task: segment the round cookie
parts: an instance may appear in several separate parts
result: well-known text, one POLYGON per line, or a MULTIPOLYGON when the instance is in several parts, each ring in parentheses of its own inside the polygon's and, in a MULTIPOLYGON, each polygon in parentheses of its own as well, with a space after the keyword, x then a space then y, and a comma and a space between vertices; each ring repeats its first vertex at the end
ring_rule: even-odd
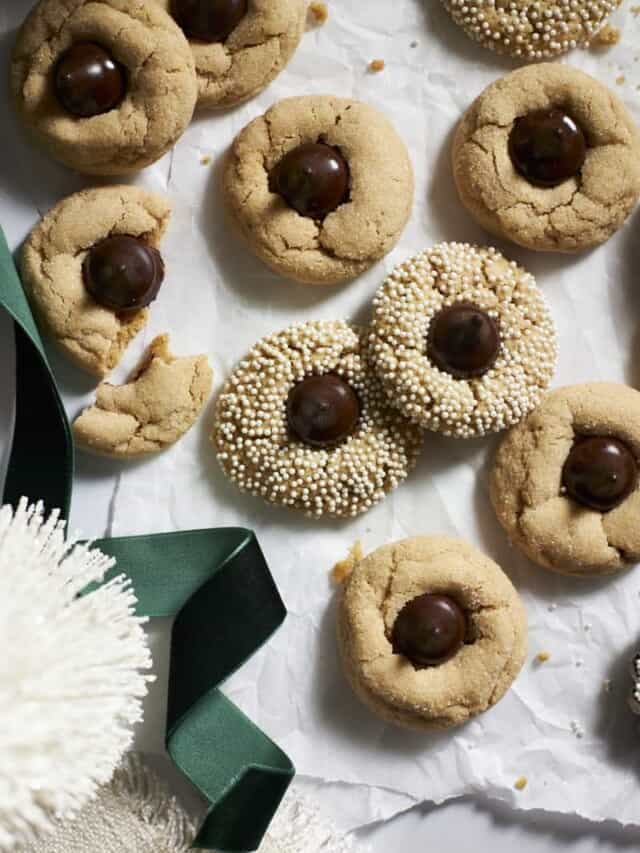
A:
POLYGON ((268 502, 299 510, 310 516, 352 517, 367 511, 404 480, 415 464, 422 445, 422 433, 387 406, 380 384, 370 366, 366 331, 342 322, 312 321, 290 327, 260 340, 230 376, 218 399, 212 438, 224 473, 244 491, 259 496, 268 502))
POLYGON ((610 574, 630 567, 640 559, 640 530, 637 523, 640 500, 637 466, 640 455, 640 392, 623 385, 608 383, 591 383, 560 388, 547 395, 540 406, 506 436, 496 456, 491 479, 491 498, 497 517, 512 541, 539 565, 566 574, 585 576, 610 574), (604 452, 590 441, 591 452, 585 455, 585 437, 602 437, 615 445, 604 452), (620 464, 628 453, 630 457, 631 476, 626 475, 620 464), (605 497, 608 510, 596 509, 588 505, 595 497, 600 504, 605 497))
POLYGON ((386 118, 373 108, 360 102, 331 96, 309 96, 285 99, 248 125, 235 140, 225 169, 224 188, 227 205, 233 218, 253 251, 275 271, 288 278, 311 284, 337 284, 354 278, 369 268, 395 245, 409 217, 413 196, 413 173, 406 146, 386 118), (312 187, 322 195, 321 178, 335 175, 336 160, 344 161, 348 170, 348 184, 343 202, 322 218, 300 214, 276 189, 276 184, 286 193, 276 170, 285 159, 303 146, 315 153, 323 146, 331 161, 327 164, 302 160, 289 176, 288 186, 304 196, 307 175, 311 177, 312 187))
POLYGON ((576 253, 604 242, 621 226, 635 205, 640 194, 640 134, 628 109, 608 88, 582 72, 565 65, 542 63, 517 70, 489 86, 470 107, 459 124, 453 143, 453 171, 460 198, 469 211, 482 226, 491 232, 532 250, 576 253), (557 166, 567 159, 568 136, 549 127, 549 112, 562 113, 586 142, 584 162, 575 173, 555 185, 535 184, 518 170, 511 156, 528 152, 538 177, 548 177, 541 169, 546 166, 557 166), (521 123, 528 117, 534 129, 521 123), (528 136, 528 145, 521 145, 523 136, 528 136), (549 158, 549 145, 556 152, 549 158))
POLYGON ((552 58, 580 46, 588 46, 590 40, 603 26, 607 18, 620 4, 621 0, 567 0, 517 0, 513 2, 488 2, 484 0, 441 0, 453 19, 473 40, 494 51, 530 61, 552 58))
POLYGON ((130 311, 117 311, 97 303, 85 285, 85 265, 92 248, 109 237, 124 235, 140 238, 144 245, 156 250, 167 227, 170 214, 169 202, 163 197, 133 186, 116 186, 86 190, 68 197, 51 210, 29 235, 21 251, 20 266, 23 284, 39 325, 79 367, 99 377, 105 376, 116 366, 129 343, 145 325, 148 317, 148 308, 130 311))
POLYGON ((170 16, 152 0, 40 0, 23 24, 16 41, 11 64, 11 85, 18 114, 33 134, 55 159, 80 172, 97 175, 115 175, 135 172, 156 161, 174 145, 191 120, 197 97, 197 84, 193 57, 187 40, 170 16), (96 82, 97 67, 102 69, 96 82))
MULTIPOLYGON (((435 536, 411 538, 379 548, 358 563, 345 583, 338 609, 338 641, 346 674, 356 694, 377 714, 387 721, 411 728, 425 730, 446 728, 464 723, 497 703, 505 694, 522 668, 527 652, 527 625, 524 607, 513 585, 497 564, 466 542, 448 537, 435 536), (433 595, 446 598, 463 611, 466 627, 464 642, 447 660, 438 665, 422 665, 414 662, 396 648, 398 625, 408 605, 420 597, 433 595)), ((413 627, 419 640, 440 641, 446 624, 440 618, 434 629, 429 622, 413 627)))
POLYGON ((519 421, 536 405, 553 377, 556 360, 556 337, 550 313, 533 277, 492 247, 483 248, 459 243, 442 243, 409 259, 392 272, 374 298, 371 340, 372 360, 391 404, 398 408, 405 416, 426 429, 461 438, 469 438, 499 431, 519 421))
MULTIPOLYGON (((189 32, 189 20, 185 17, 185 30, 193 51, 198 81, 198 106, 207 109, 219 109, 231 107, 250 99, 266 88, 288 64, 299 44, 305 30, 307 7, 305 0, 247 0, 246 12, 225 39, 211 41, 198 39, 189 32)), ((173 13, 176 20, 180 23, 176 0, 158 0, 166 10, 173 13)), ((198 4, 183 2, 183 6, 193 7, 198 4)))
POLYGON ((146 356, 129 382, 121 387, 103 383, 97 388, 95 404, 83 411, 73 423, 73 433, 76 446, 98 454, 116 458, 134 458, 157 452, 175 443, 193 426, 211 392, 213 375, 205 355, 177 358, 170 353, 168 335, 162 335, 153 340, 146 356))

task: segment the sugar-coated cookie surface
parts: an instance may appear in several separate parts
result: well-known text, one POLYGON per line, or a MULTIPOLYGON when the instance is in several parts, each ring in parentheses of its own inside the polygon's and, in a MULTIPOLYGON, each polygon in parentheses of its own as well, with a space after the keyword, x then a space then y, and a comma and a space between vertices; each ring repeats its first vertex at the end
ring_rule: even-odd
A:
MULTIPOLYGON (((308 321, 262 339, 239 364, 229 378, 218 398, 212 438, 224 473, 243 490, 272 503, 304 512, 308 516, 354 517, 370 509, 403 481, 414 466, 422 445, 422 432, 388 406, 379 382, 370 365, 366 331, 346 323, 334 321, 308 321), (324 376, 341 379, 353 389, 359 402, 359 416, 349 435, 334 446, 310 446, 292 432, 287 413, 292 392, 306 378, 324 376)), ((311 405, 317 410, 323 405, 321 400, 311 405)))
POLYGON ((171 209, 167 198, 134 186, 115 186, 85 190, 66 198, 50 211, 33 230, 24 244, 20 259, 20 271, 27 296, 40 326, 52 338, 65 354, 81 368, 99 377, 107 375, 118 363, 129 343, 146 324, 148 313, 146 308, 128 313, 120 313, 101 306, 90 295, 83 281, 83 263, 90 248, 112 234, 123 234, 143 238, 149 245, 158 248, 169 221, 171 209))
POLYGON ((52 156, 77 171, 98 175, 125 174, 141 169, 157 160, 172 147, 190 122, 196 102, 198 85, 190 46, 173 19, 153 0, 40 0, 25 21, 18 35, 11 62, 11 86, 18 114, 33 134, 52 156), (118 66, 124 69, 125 90, 123 99, 107 112, 83 118, 70 114, 55 95, 54 79, 59 61, 68 49, 78 43, 97 44, 108 51, 118 66))
POLYGON ((585 73, 566 65, 542 62, 514 71, 491 85, 478 97, 462 118, 455 136, 452 154, 454 176, 461 201, 482 226, 493 233, 530 249, 541 251, 576 252, 595 246, 607 240, 623 223, 640 197, 640 134, 631 114, 619 98, 605 86, 585 73), (579 173, 555 186, 536 186, 517 171, 510 156, 509 140, 516 121, 531 112, 561 107, 582 130, 587 140, 586 159, 579 173))
MULTIPOLYGON (((267 87, 284 68, 292 57, 304 33, 307 10, 306 0, 248 0, 246 13, 227 38, 220 42, 209 43, 191 38, 190 43, 194 56, 198 81, 198 106, 207 109, 219 109, 231 107, 251 98, 267 87)), ((175 4, 174 0, 157 0, 169 13, 175 4)))
MULTIPOLYGON (((494 249, 455 243, 442 243, 413 257, 394 269, 375 296, 371 330, 371 347, 373 362, 390 402, 407 417, 424 428, 461 438, 468 438, 502 430, 518 421, 537 404, 552 379, 556 361, 556 339, 554 326, 546 303, 532 276, 494 249), (434 359, 429 343, 433 327, 446 310, 456 306, 473 306, 485 313, 498 330, 497 352, 482 375, 452 374, 434 359)), ((453 337, 461 332, 453 328, 453 337)))
POLYGON ((413 198, 413 171, 406 146, 390 123, 380 112, 364 103, 332 96, 306 96, 282 100, 246 127, 237 137, 232 147, 224 175, 224 191, 230 214, 253 251, 275 271, 288 278, 311 284, 335 284, 351 280, 369 268, 395 245, 409 217, 413 198), (319 139, 338 150, 348 163, 351 183, 349 199, 320 221, 301 215, 270 187, 270 173, 283 157, 302 143, 316 143, 319 139))
POLYGON ((77 447, 102 455, 119 458, 135 458, 157 452, 176 442, 193 426, 211 392, 213 375, 206 356, 176 357, 170 353, 168 334, 154 338, 147 354, 135 374, 127 384, 118 387, 104 382, 97 388, 95 404, 83 411, 73 424, 73 434, 77 447))
POLYGON ((527 625, 524 607, 513 585, 497 564, 465 541, 441 536, 411 538, 382 547, 367 556, 356 565, 340 594, 338 614, 338 640, 346 674, 356 693, 373 711, 384 719, 406 727, 425 730, 446 728, 463 723, 493 706, 503 697, 517 676, 525 660, 527 649, 527 625), (453 598, 465 612, 468 626, 465 643, 454 656, 439 666, 417 667, 401 654, 394 653, 392 638, 395 623, 406 604, 422 594, 438 594, 453 598))
MULTIPOLYGON (((589 383, 560 388, 547 395, 538 407, 506 436, 496 456, 491 479, 491 499, 497 516, 512 541, 539 565, 562 573, 582 576, 607 575, 628 568, 640 559, 640 528, 637 522, 640 505, 640 488, 637 482, 631 493, 610 511, 602 512, 579 503, 566 492, 565 466, 576 440, 586 436, 608 437, 622 442, 636 459, 640 459, 640 392, 626 386, 612 383, 589 383)), ((595 473, 601 485, 606 472, 601 469, 595 473)))
POLYGON ((607 18, 620 4, 622 0, 512 0, 508 2, 489 0, 442 0, 454 20, 470 37, 485 47, 497 52, 528 60, 547 59, 567 52, 579 46, 586 46, 594 35, 601 29, 607 18))

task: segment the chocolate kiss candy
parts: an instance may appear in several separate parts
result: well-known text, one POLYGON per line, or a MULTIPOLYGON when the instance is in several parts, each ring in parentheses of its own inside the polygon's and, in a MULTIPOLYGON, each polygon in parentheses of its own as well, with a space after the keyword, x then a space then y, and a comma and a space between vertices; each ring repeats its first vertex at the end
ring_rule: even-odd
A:
POLYGON ((117 63, 109 52, 99 45, 91 42, 77 42, 63 54, 56 65, 54 78, 55 90, 58 99, 67 112, 77 117, 88 118, 109 112, 120 104, 126 93, 126 73, 123 67, 117 63))
POLYGON ((350 188, 350 172, 347 162, 337 149, 322 142, 301 144, 284 156, 272 171, 270 178, 270 186, 273 192, 280 194, 290 206, 303 216, 319 220, 324 218, 348 200, 350 188))
POLYGON ((464 643, 467 630, 467 620, 464 612, 455 600, 446 595, 424 594, 409 601, 399 613, 392 630, 392 645, 394 654, 401 654, 417 667, 425 667, 438 666, 453 657, 460 649, 464 643))
POLYGON ((188 38, 209 43, 224 42, 246 14, 248 9, 248 0, 172 0, 171 12, 174 18, 188 38))
POLYGON ((164 277, 164 265, 160 253, 140 239, 125 235, 117 235, 109 237, 93 246, 88 253, 83 264, 83 274, 85 286, 96 302, 105 307, 118 312, 134 311, 146 306, 156 298, 164 277))
POLYGON ((516 120, 509 137, 509 154, 516 170, 531 183, 546 187, 554 187, 579 174, 585 162, 587 150, 587 143, 583 131, 572 118, 560 109, 553 108, 533 111, 516 120))
POLYGON ((306 444, 316 447, 327 447, 337 444, 350 436, 356 428, 361 413, 358 397, 353 388, 340 377, 334 374, 309 376, 294 386, 289 395, 287 405, 287 413, 289 426, 294 435, 306 444))
POLYGON ((578 503, 598 511, 605 512, 613 509, 625 500, 637 486, 638 470, 636 459, 631 451, 624 443, 613 437, 583 436, 576 440, 563 467, 562 481, 568 495, 578 503))
POLYGON ((459 379, 467 379, 483 375, 494 365, 500 349, 500 337, 498 325, 490 315, 476 306, 465 303, 458 303, 443 309, 432 319, 429 331, 427 351, 430 359, 442 370, 459 379))

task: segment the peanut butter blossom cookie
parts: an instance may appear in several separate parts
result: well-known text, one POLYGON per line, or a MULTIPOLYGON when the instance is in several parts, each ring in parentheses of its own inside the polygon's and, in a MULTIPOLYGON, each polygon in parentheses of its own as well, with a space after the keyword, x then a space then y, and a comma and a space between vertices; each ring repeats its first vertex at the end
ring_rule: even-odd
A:
POLYGON ((82 191, 64 200, 51 210, 33 230, 24 244, 20 264, 24 287, 40 326, 77 365, 102 378, 116 366, 130 341, 147 323, 149 304, 157 297, 164 278, 164 265, 158 246, 168 224, 171 208, 164 197, 130 186, 115 186, 82 191))
POLYGON ((40 0, 23 24, 17 39, 11 63, 11 84, 17 110, 23 121, 52 156, 82 173, 102 175, 131 173, 153 163, 173 146, 191 120, 197 97, 197 84, 192 50, 176 22, 153 0, 40 0))
POLYGON ((422 433, 388 406, 379 383, 370 366, 366 331, 342 322, 317 321, 296 325, 261 340, 232 373, 218 399, 213 438, 222 470, 239 487, 272 503, 299 510, 310 516, 353 517, 368 510, 405 479, 416 462, 422 443, 422 433))
POLYGON ((564 573, 584 576, 610 574, 629 567, 640 559, 640 529, 637 522, 640 505, 638 462, 640 455, 640 392, 623 385, 604 383, 593 383, 562 388, 548 395, 538 408, 508 434, 497 454, 492 476, 491 499, 499 520, 514 543, 539 565, 564 573))
POLYGON ((579 252, 604 242, 623 224, 640 197, 640 134, 628 109, 609 89, 591 77, 566 65, 543 63, 522 68, 495 82, 479 96, 464 116, 456 132, 453 147, 453 172, 461 201, 482 226, 493 233, 536 251, 579 252))
POLYGON ((189 40, 194 55, 199 88, 198 105, 205 108, 226 108, 242 102, 258 94, 283 70, 293 55, 304 33, 307 8, 305 0, 159 0, 175 19, 189 40))
POLYGON ((590 40, 603 26, 607 18, 620 4, 621 0, 442 0, 455 22, 473 39, 491 50, 527 60, 547 59, 564 53, 579 46, 587 46, 590 40))
POLYGON ((224 177, 224 189, 229 211, 253 251, 277 272, 286 277, 312 284, 335 284, 355 278, 391 250, 399 238, 409 216, 413 197, 413 172, 406 147, 386 118, 365 103, 325 95, 284 99, 242 131, 233 144, 224 177))
POLYGON ((160 451, 173 444, 193 426, 211 392, 212 372, 205 355, 178 358, 169 351, 169 335, 162 335, 153 340, 145 357, 128 383, 120 387, 104 382, 97 389, 95 403, 80 414, 73 424, 73 433, 76 446, 96 454, 125 459, 139 457, 160 451))
POLYGON ((357 695, 381 718, 413 729, 439 729, 461 724, 490 708, 504 696, 521 669, 527 652, 527 625, 524 607, 510 580, 495 563, 466 542, 446 537, 416 537, 379 548, 356 565, 344 586, 338 610, 338 639, 346 674, 357 695))
POLYGON ((391 403, 407 417, 424 428, 464 439, 502 430, 523 418, 538 402, 553 376, 556 360, 555 330, 546 304, 531 275, 492 248, 481 248, 466 244, 444 243, 413 257, 395 269, 375 296, 370 338, 374 365, 391 403))

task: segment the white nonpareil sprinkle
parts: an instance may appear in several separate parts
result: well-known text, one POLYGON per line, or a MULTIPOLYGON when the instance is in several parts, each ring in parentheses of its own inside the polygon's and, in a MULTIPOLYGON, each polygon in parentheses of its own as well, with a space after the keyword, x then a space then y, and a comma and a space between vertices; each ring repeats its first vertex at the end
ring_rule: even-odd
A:
POLYGON ((53 815, 64 815, 81 808, 110 777, 132 740, 132 728, 142 717, 142 699, 146 693, 151 660, 141 619, 134 616, 135 597, 128 582, 122 577, 79 599, 78 594, 90 583, 101 580, 114 561, 88 547, 64 539, 64 526, 55 514, 45 520, 40 507, 30 507, 23 501, 15 514, 9 506, 0 510, 0 691, 0 850, 5 851, 32 840, 37 832, 50 828, 53 815))
POLYGON ((394 270, 374 297, 371 342, 374 366, 384 385, 389 401, 408 418, 426 429, 461 438, 470 438, 505 429, 520 421, 537 405, 552 379, 557 358, 555 329, 546 303, 532 276, 494 249, 459 243, 442 243, 409 259, 394 270), (473 304, 488 313, 499 325, 501 343, 497 360, 485 374, 477 378, 461 380, 438 368, 427 355, 427 343, 430 324, 441 309, 457 303, 473 304))
POLYGON ((443 0, 444 5, 455 20, 471 38, 492 50, 528 60, 537 60, 558 56, 580 45, 585 47, 594 35, 600 30, 607 18, 620 4, 622 0, 510 0, 443 0))
POLYGON ((404 480, 414 466, 422 445, 422 432, 388 405, 380 383, 370 364, 366 331, 339 321, 312 321, 296 325, 260 340, 230 376, 218 399, 213 437, 220 463, 226 475, 242 489, 273 503, 301 511, 310 516, 353 517, 368 510, 404 480), (308 375, 338 374, 356 391, 361 407, 360 421, 354 433, 338 446, 326 449, 310 447, 290 435, 287 420, 287 401, 291 389, 308 375))

